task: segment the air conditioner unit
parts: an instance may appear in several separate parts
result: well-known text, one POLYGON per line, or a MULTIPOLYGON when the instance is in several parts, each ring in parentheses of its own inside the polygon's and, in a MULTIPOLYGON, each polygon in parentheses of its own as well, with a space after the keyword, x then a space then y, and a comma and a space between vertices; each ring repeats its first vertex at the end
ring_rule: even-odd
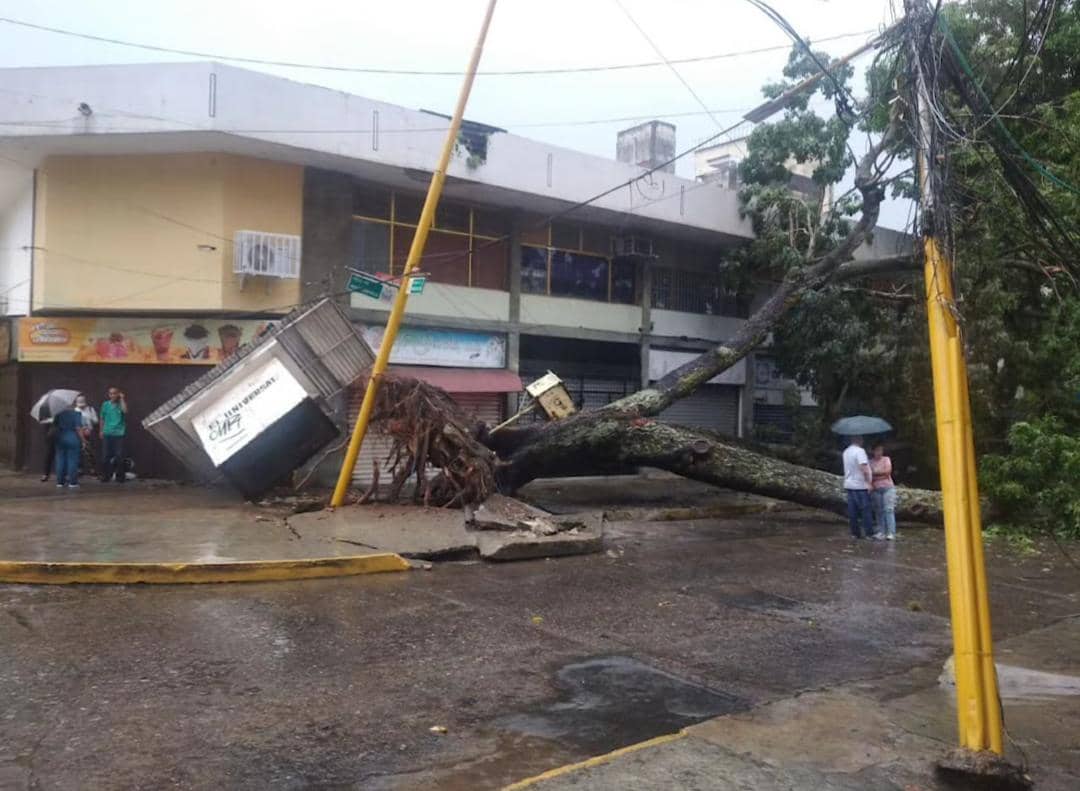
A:
POLYGON ((646 237, 625 235, 613 237, 613 253, 617 256, 625 256, 634 255, 653 256, 653 243, 651 239, 646 237))
POLYGON ((291 279, 299 278, 301 259, 301 236, 269 233, 239 229, 234 235, 234 274, 245 276, 258 276, 291 279))

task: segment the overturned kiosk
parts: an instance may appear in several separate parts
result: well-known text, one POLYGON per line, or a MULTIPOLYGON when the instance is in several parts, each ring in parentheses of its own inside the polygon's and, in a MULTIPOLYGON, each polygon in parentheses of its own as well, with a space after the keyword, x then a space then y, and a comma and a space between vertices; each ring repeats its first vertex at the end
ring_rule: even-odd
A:
POLYGON ((143 426, 202 481, 224 477, 248 499, 255 499, 278 484, 342 433, 334 418, 333 400, 371 366, 375 355, 339 305, 328 298, 298 308, 273 327, 170 398, 143 421, 143 426))

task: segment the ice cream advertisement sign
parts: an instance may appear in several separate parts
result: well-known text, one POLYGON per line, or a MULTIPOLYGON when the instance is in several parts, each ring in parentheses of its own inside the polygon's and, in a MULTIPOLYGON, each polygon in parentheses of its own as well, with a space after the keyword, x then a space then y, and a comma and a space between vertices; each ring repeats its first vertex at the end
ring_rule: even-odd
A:
POLYGON ((226 358, 241 345, 250 341, 270 327, 274 322, 263 321, 216 319, 167 319, 60 317, 28 317, 19 320, 18 360, 24 362, 55 362, 141 364, 214 365, 226 358))

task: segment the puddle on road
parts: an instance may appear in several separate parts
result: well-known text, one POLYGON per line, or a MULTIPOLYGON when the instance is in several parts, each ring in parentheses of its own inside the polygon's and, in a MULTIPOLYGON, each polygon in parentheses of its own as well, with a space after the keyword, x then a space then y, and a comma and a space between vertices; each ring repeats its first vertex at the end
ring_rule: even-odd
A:
POLYGON ((494 724, 497 729, 557 742, 591 755, 598 754, 664 734, 673 733, 684 727, 718 715, 747 710, 750 704, 744 699, 687 682, 629 657, 611 656, 594 658, 564 666, 556 673, 556 684, 562 693, 562 699, 528 711, 499 718, 494 724))
POLYGON ((803 606, 803 602, 783 596, 770 593, 746 586, 726 586, 726 590, 715 593, 714 597, 718 602, 743 609, 761 612, 787 611, 803 606))

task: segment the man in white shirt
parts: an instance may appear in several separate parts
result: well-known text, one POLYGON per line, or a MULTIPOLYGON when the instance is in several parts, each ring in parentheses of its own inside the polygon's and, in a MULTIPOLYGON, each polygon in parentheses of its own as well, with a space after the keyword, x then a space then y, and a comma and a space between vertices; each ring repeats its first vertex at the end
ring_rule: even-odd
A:
POLYGON ((870 493, 872 478, 868 457, 863 447, 863 438, 858 436, 850 437, 850 443, 843 453, 844 485, 847 497, 847 507, 852 537, 858 539, 872 536, 872 514, 870 493))

